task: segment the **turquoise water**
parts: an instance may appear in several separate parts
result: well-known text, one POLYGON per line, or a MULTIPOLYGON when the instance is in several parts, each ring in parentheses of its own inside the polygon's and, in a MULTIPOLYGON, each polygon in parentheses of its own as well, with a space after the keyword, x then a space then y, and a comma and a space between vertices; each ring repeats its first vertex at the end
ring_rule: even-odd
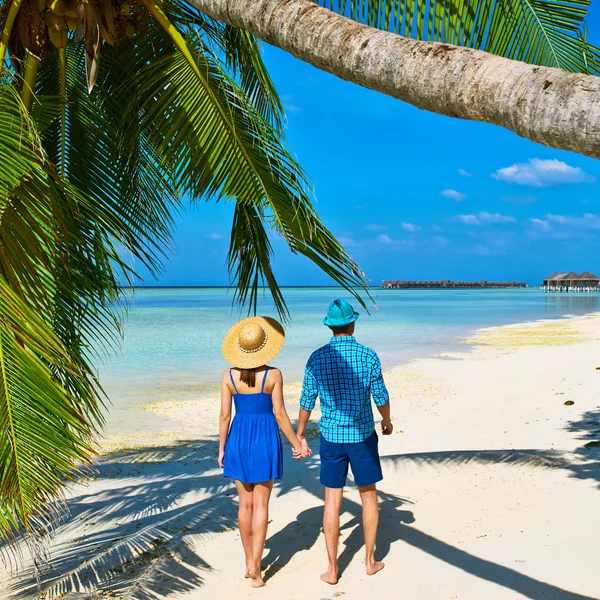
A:
MULTIPOLYGON (((222 288, 137 289, 126 323, 122 357, 113 360, 101 373, 101 379, 113 402, 113 417, 121 421, 118 412, 157 400, 197 397, 216 397, 221 373, 227 366, 221 354, 221 345, 224 334, 239 317, 239 311, 232 309, 232 293, 222 288)), ((376 306, 368 315, 361 309, 356 333, 358 340, 378 351, 385 369, 414 358, 434 355, 442 351, 457 349, 457 343, 475 329, 497 325, 583 314, 599 311, 600 295, 575 295, 545 294, 536 289, 515 289, 511 290, 373 290, 376 306)), ((285 289, 285 296, 293 318, 286 328, 286 346, 274 363, 282 369, 288 382, 301 380, 304 363, 313 350, 327 341, 329 330, 321 324, 329 301, 339 296, 352 301, 350 295, 333 288, 301 289, 285 289)), ((260 312, 267 315, 276 316, 266 297, 260 312)))

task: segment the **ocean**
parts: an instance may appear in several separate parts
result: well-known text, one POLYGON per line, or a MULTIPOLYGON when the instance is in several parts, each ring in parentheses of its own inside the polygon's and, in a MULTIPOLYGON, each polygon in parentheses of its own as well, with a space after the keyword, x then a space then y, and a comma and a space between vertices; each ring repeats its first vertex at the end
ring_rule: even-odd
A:
MULTIPOLYGON (((369 306, 370 315, 347 293, 337 288, 288 288, 283 291, 291 313, 291 320, 286 326, 286 345, 273 364, 282 369, 286 382, 300 381, 304 365, 311 352, 329 339, 329 331, 322 323, 329 302, 336 297, 347 298, 361 314, 357 323, 356 336, 360 342, 375 349, 380 355, 384 370, 412 359, 433 356, 442 351, 465 350, 459 343, 473 331, 483 327, 585 314, 599 310, 600 294, 546 294, 537 289, 471 290, 372 290, 375 306, 369 306)), ((137 288, 126 319, 122 353, 99 368, 101 381, 111 400, 107 424, 107 432, 128 429, 139 408, 151 402, 195 398, 217 402, 221 373, 227 366, 221 354, 221 344, 226 331, 244 314, 232 305, 232 291, 225 288, 137 288)), ((269 298, 264 297, 259 313, 277 317, 269 298)))

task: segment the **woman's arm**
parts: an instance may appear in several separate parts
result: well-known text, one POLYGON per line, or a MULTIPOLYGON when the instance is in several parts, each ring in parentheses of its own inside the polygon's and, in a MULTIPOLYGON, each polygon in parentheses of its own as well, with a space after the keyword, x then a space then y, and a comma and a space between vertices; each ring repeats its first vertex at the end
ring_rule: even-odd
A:
POLYGON ((272 399, 275 417, 281 430, 292 446, 294 457, 303 458, 309 455, 303 447, 295 433, 284 405, 283 392, 283 378, 281 372, 277 368, 270 371, 275 379, 275 383, 272 393, 272 399))
POLYGON ((228 370, 223 374, 221 386, 221 403, 219 423, 219 436, 220 440, 218 464, 222 469, 224 465, 224 458, 225 446, 228 436, 231 419, 231 415, 232 395, 228 385, 228 370))

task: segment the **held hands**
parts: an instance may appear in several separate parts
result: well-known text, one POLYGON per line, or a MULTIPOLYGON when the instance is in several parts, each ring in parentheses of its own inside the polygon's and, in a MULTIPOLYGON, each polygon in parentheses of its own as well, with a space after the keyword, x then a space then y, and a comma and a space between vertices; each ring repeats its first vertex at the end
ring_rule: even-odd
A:
POLYGON ((304 436, 298 436, 298 439, 301 445, 297 448, 292 448, 292 452, 293 456, 296 460, 301 460, 308 457, 312 456, 312 451, 308 445, 304 436))
POLYGON ((382 435, 391 435, 393 431, 393 424, 389 421, 385 421, 385 420, 381 422, 382 435))

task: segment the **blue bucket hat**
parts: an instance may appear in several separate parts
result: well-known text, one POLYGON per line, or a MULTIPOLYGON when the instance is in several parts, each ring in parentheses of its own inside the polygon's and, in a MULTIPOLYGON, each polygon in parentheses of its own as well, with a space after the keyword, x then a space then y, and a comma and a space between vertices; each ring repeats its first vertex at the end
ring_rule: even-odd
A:
POLYGON ((350 324, 354 322, 358 319, 359 315, 347 301, 342 299, 336 299, 329 304, 327 315, 323 321, 324 324, 329 327, 342 327, 350 324))

